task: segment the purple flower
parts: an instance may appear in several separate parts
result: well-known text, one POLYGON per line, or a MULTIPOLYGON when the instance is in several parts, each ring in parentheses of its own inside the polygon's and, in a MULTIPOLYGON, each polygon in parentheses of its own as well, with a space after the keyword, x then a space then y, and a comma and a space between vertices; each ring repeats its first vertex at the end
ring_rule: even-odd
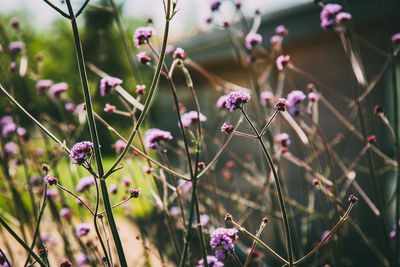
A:
POLYGON ((22 127, 18 127, 16 131, 16 132, 18 136, 23 138, 26 137, 27 137, 27 133, 26 129, 22 127))
POLYGON ((120 140, 120 139, 116 141, 112 146, 113 150, 114 148, 117 153, 123 152, 121 151, 126 147, 126 143, 122 140, 120 140))
POLYGON ((46 192, 46 196, 49 198, 54 200, 58 198, 59 194, 58 196, 58 191, 54 189, 50 188, 48 188, 46 192))
POLYGON ((10 116, 3 116, 0 120, 0 126, 2 126, 2 127, 7 124, 12 123, 14 123, 13 118, 10 116))
POLYGON ((16 30, 20 29, 19 28, 19 23, 20 23, 18 18, 14 17, 10 19, 10 25, 16 30))
POLYGON ((276 60, 276 65, 278 70, 281 71, 285 68, 290 61, 290 56, 288 55, 280 55, 276 60))
POLYGON ((174 139, 169 131, 165 131, 155 128, 150 128, 145 134, 145 145, 148 150, 155 150, 159 147, 161 142, 165 142, 174 139))
POLYGON ((111 184, 109 187, 109 192, 112 194, 116 194, 118 190, 118 188, 116 184, 111 184))
POLYGON ((54 185, 58 183, 58 179, 55 177, 49 176, 51 175, 46 175, 44 178, 44 182, 50 185, 54 185))
POLYGON ((141 192, 141 188, 136 188, 132 189, 129 189, 129 194, 130 192, 131 197, 136 198, 138 198, 140 196, 141 192))
POLYGON ((278 144, 279 144, 284 147, 288 147, 290 145, 291 141, 289 135, 286 133, 281 133, 277 135, 276 135, 274 139, 274 142, 278 144))
POLYGON ((12 142, 9 142, 4 145, 3 150, 6 154, 10 155, 14 155, 18 154, 19 150, 19 149, 16 143, 12 142))
POLYGON ((116 106, 108 104, 107 102, 104 108, 105 113, 106 112, 110 112, 115 110, 116 108, 116 106))
POLYGON ((42 96, 44 94, 44 90, 48 89, 49 88, 50 88, 53 83, 51 80, 47 80, 44 79, 40 80, 36 83, 36 87, 39 95, 42 96))
POLYGON ((285 27, 284 25, 280 25, 275 28, 275 33, 280 36, 284 36, 288 35, 288 31, 285 27))
POLYGON ((50 97, 54 100, 59 100, 61 93, 65 92, 68 88, 68 84, 64 82, 60 83, 54 84, 50 87, 49 92, 50 97))
POLYGON ((224 260, 226 257, 227 251, 223 249, 217 249, 215 252, 216 258, 219 260, 224 260))
POLYGON ((181 119, 182 121, 183 127, 190 127, 192 123, 197 122, 199 118, 200 120, 200 122, 205 122, 207 119, 201 112, 199 116, 197 111, 189 111, 191 112, 187 112, 181 115, 181 119))
POLYGON ((349 13, 345 12, 341 12, 336 15, 336 21, 337 23, 341 23, 350 21, 350 20, 352 17, 353 16, 349 13))
POLYGON ((172 216, 176 216, 180 214, 181 212, 180 208, 176 206, 173 206, 172 208, 171 206, 170 213, 172 216))
POLYGON ((69 156, 73 159, 75 164, 82 164, 88 159, 88 155, 90 155, 93 151, 93 145, 91 142, 87 141, 83 141, 83 142, 76 143, 72 148, 69 156))
POLYGON ((89 260, 87 256, 83 253, 80 253, 76 258, 76 262, 78 266, 86 265, 89 264, 89 260))
POLYGON ((9 45, 9 49, 11 53, 12 54, 14 55, 19 52, 23 49, 24 49, 25 45, 23 42, 19 41, 13 41, 15 42, 10 42, 9 45))
POLYGON ((166 54, 172 56, 175 50, 175 47, 173 45, 169 44, 168 44, 165 51, 166 54))
POLYGON ((213 3, 212 1, 210 8, 212 12, 213 12, 219 9, 219 8, 221 4, 221 2, 219 1, 214 1, 213 3))
POLYGON ((101 79, 100 84, 100 92, 101 96, 103 96, 108 95, 111 91, 113 89, 117 86, 121 84, 122 84, 123 81, 121 79, 114 77, 109 76, 101 79))
POLYGON ((238 9, 240 9, 242 5, 243 4, 239 1, 235 1, 235 7, 238 9))
MULTIPOLYGON (((227 250, 235 248, 234 247, 234 241, 238 240, 238 236, 237 234, 238 230, 234 228, 217 228, 211 233, 210 240, 210 245, 212 249, 218 248, 219 249, 227 250)), ((220 251, 218 256, 222 256, 220 251)))
POLYGON ((18 66, 16 61, 12 61, 10 64, 9 69, 10 72, 15 72, 17 70, 18 66))
POLYGON ((282 36, 277 35, 273 35, 270 39, 270 43, 275 47, 279 47, 281 45, 282 41, 282 36))
POLYGON ((182 59, 182 60, 186 58, 186 54, 182 48, 178 47, 178 49, 177 47, 173 55, 173 58, 178 59, 182 59))
POLYGON ((271 91, 264 91, 260 93, 260 102, 262 106, 266 106, 269 100, 273 99, 274 95, 271 91))
POLYGON ((252 50, 254 47, 262 42, 262 36, 260 34, 256 33, 254 33, 250 32, 245 38, 245 45, 248 50, 252 50))
POLYGON ((342 8, 342 6, 338 4, 326 4, 323 8, 320 14, 321 23, 321 27, 326 30, 332 29, 335 23, 335 18, 342 8))
POLYGON ((302 91, 298 90, 292 90, 287 96, 288 105, 290 106, 294 106, 299 104, 306 99, 306 96, 302 91))
POLYGON ((225 107, 231 111, 232 112, 237 109, 243 108, 242 107, 242 105, 246 103, 247 103, 250 98, 250 94, 247 93, 242 91, 238 91, 240 92, 232 92, 229 94, 225 104, 225 107))
POLYGON ((395 44, 400 42, 400 33, 397 33, 393 35, 391 39, 392 43, 395 44))
POLYGON ((133 37, 134 45, 138 48, 141 46, 139 45, 145 44, 147 43, 149 38, 152 37, 153 34, 155 34, 155 30, 153 28, 149 27, 139 27, 141 28, 137 28, 133 37))
POLYGON ((76 235, 78 238, 82 237, 86 235, 90 232, 92 228, 91 224, 87 223, 81 223, 77 225, 76 230, 76 235))
POLYGON ((317 102, 319 99, 319 97, 317 93, 313 92, 309 92, 307 96, 307 97, 309 100, 309 101, 313 102, 317 102))
MULTIPOLYGON (((208 266, 213 267, 223 267, 224 265, 225 264, 221 262, 214 256, 207 256, 207 262, 208 266)), ((204 267, 204 260, 202 259, 201 258, 198 262, 198 263, 197 267, 204 267)))
POLYGON ((201 214, 200 217, 200 225, 203 227, 208 223, 210 218, 209 217, 207 214, 201 214))
POLYGON ((286 111, 287 101, 286 99, 282 98, 281 97, 275 105, 274 108, 279 111, 286 111))
POLYGON ((146 52, 141 52, 137 54, 137 59, 139 63, 145 64, 151 61, 151 60, 146 54, 146 52))
POLYGON ((72 211, 68 208, 62 208, 59 213, 61 217, 68 220, 71 219, 72 215, 72 211))
POLYGON ((4 49, 2 45, 0 43, 0 53, 4 52, 4 49))
POLYGON ((180 179, 178 183, 178 187, 181 189, 182 193, 186 193, 190 192, 190 191, 192 188, 192 183, 188 181, 181 179, 180 179))
POLYGON ((219 109, 221 109, 225 108, 226 100, 228 99, 228 95, 224 95, 220 97, 219 97, 216 103, 216 107, 219 109))
POLYGON ((233 125, 231 125, 224 123, 221 127, 221 132, 225 132, 226 134, 230 134, 232 133, 234 129, 233 125))
POLYGON ((90 176, 86 176, 81 178, 76 186, 76 191, 80 193, 86 190, 91 186, 95 184, 94 178, 90 176))
POLYGON ((146 85, 136 85, 136 93, 140 95, 144 95, 145 93, 146 85))
POLYGON ((17 125, 12 121, 6 124, 2 125, 1 124, 2 137, 4 138, 8 138, 10 134, 15 132, 17 128, 17 125))
POLYGON ((129 187, 131 184, 131 180, 128 176, 124 176, 122 179, 122 185, 126 187, 129 187))

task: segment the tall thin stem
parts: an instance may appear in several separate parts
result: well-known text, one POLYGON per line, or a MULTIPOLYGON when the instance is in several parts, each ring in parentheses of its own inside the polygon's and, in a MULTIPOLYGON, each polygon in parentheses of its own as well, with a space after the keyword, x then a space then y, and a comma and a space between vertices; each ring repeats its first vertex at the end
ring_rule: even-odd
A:
POLYGON ((291 238, 290 229, 287 213, 283 197, 283 194, 278 175, 273 162, 272 158, 269 153, 258 131, 255 127, 253 123, 246 113, 244 109, 241 110, 245 118, 246 119, 256 135, 258 140, 260 144, 272 171, 275 182, 276 190, 277 190, 278 200, 282 216, 286 241, 288 258, 289 266, 293 267, 293 259, 292 242, 291 238))

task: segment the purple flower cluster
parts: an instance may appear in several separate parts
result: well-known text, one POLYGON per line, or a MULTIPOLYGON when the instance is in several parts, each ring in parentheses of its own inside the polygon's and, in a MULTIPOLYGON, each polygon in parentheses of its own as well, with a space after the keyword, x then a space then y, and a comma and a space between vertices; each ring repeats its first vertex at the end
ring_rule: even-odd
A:
POLYGON ((145 64, 151 61, 151 60, 146 54, 146 52, 141 52, 137 54, 137 59, 139 63, 144 64, 145 64))
POLYGON ((8 156, 9 154, 9 156, 18 154, 19 150, 18 145, 16 143, 12 142, 8 142, 4 145, 3 150, 8 156))
POLYGON ((76 228, 76 235, 78 238, 82 237, 86 235, 90 232, 92 228, 91 224, 87 223, 80 223, 82 224, 78 224, 76 228))
POLYGON ((62 208, 59 213, 61 217, 68 220, 69 219, 71 219, 72 215, 72 211, 68 208, 62 208))
POLYGON ((225 108, 226 100, 228 99, 228 95, 224 95, 220 97, 219 97, 216 103, 216 107, 219 109, 221 109, 225 108))
POLYGON ((10 42, 9 45, 9 49, 12 55, 13 53, 13 55, 19 52, 24 49, 25 45, 23 42, 19 41, 13 41, 15 42, 10 42))
POLYGON ((230 134, 232 133, 234 129, 233 125, 231 125, 224 123, 221 127, 221 132, 225 132, 226 134, 230 134))
POLYGON ((86 190, 91 186, 95 184, 94 178, 90 176, 86 176, 81 178, 76 186, 76 191, 80 193, 86 190))
POLYGON ((182 48, 178 47, 174 52, 173 57, 175 59, 182 59, 182 60, 186 58, 186 54, 182 48))
POLYGON ((10 116, 3 116, 0 120, 0 127, 2 135, 2 138, 6 139, 9 138, 10 134, 14 133, 17 129, 17 126, 13 120, 14 119, 10 116))
POLYGON ((139 27, 141 28, 137 28, 133 37, 134 45, 138 48, 141 46, 139 45, 145 44, 147 43, 150 37, 152 37, 153 34, 155 34, 155 30, 153 28, 149 27, 139 27))
POLYGON ((279 111, 284 111, 282 112, 286 111, 287 101, 286 99, 282 98, 281 97, 275 105, 274 108, 279 111))
POLYGON ((288 35, 288 31, 284 25, 280 25, 275 28, 275 33, 280 36, 284 36, 288 35))
POLYGON ((338 4, 326 4, 323 8, 320 14, 321 23, 321 27, 326 30, 328 30, 333 29, 336 25, 337 23, 341 23, 349 21, 352 17, 351 14, 344 12, 340 12, 342 8, 342 6, 338 4))
POLYGON ((212 12, 217 11, 219 8, 221 4, 221 2, 219 1, 215 1, 211 3, 210 8, 212 12))
POLYGON ((313 91, 309 92, 307 96, 308 100, 315 103, 316 102, 319 100, 319 97, 317 93, 315 92, 311 92, 313 91))
POLYGON ((290 114, 295 115, 299 115, 299 114, 302 110, 302 103, 306 98, 306 96, 302 91, 298 90, 294 90, 290 92, 287 97, 288 104, 290 108, 289 110, 290 114))
POLYGON ((54 185, 58 183, 58 179, 55 177, 49 176, 51 175, 46 175, 44 178, 44 182, 50 185, 54 185))
POLYGON ((273 99, 274 95, 271 91, 264 91, 260 93, 260 102, 262 106, 266 106, 269 101, 273 99))
POLYGON ((181 118, 183 127, 190 127, 192 123, 196 122, 199 118, 200 120, 200 122, 205 122, 207 119, 204 115, 200 113, 199 115, 197 111, 192 111, 182 114, 181 118))
POLYGON ((59 83, 55 84, 54 84, 50 87, 49 92, 50 97, 54 100, 59 100, 62 93, 65 92, 68 88, 68 84, 64 82, 59 83))
POLYGON ((243 108, 242 107, 242 105, 246 103, 247 103, 250 98, 250 94, 247 93, 242 91, 238 91, 240 92, 231 92, 226 100, 225 107, 232 112, 237 109, 243 108))
POLYGON ((108 95, 111 91, 113 89, 117 86, 121 84, 122 84, 123 81, 121 79, 114 77, 109 76, 101 79, 100 84, 100 92, 101 96, 103 96, 108 95))
POLYGON ((285 68, 290 61, 290 56, 288 55, 280 55, 276 60, 276 65, 278 70, 281 71, 285 68))
POLYGON ((93 151, 93 145, 91 142, 87 141, 83 141, 83 142, 76 143, 72 148, 69 156, 73 159, 75 164, 82 164, 88 159, 88 155, 90 155, 93 151))
POLYGON ((170 132, 169 131, 165 131, 155 128, 150 128, 145 134, 145 145, 148 150, 155 150, 159 147, 161 142, 172 140, 173 138, 170 132))
POLYGON ((400 33, 397 33, 393 35, 391 39, 392 43, 395 44, 400 42, 400 33))
POLYGON ((281 133, 277 135, 276 135, 274 139, 275 143, 279 144, 285 147, 288 147, 290 145, 291 141, 289 135, 286 133, 281 133))
POLYGON ((124 148, 126 147, 126 143, 122 140, 120 139, 116 141, 112 146, 113 150, 114 148, 117 153, 121 153, 124 148))
POLYGON ((210 245, 212 249, 218 248, 216 251, 216 258, 220 260, 224 259, 226 256, 227 251, 234 248, 234 241, 238 240, 238 236, 237 234, 238 230, 234 228, 222 228, 222 227, 214 230, 211 235, 210 245))
POLYGON ((251 32, 245 37, 245 45, 248 50, 252 50, 254 47, 262 42, 262 36, 260 34, 251 32))
POLYGON ((53 82, 51 80, 47 80, 43 79, 38 81, 37 80, 36 87, 39 95, 41 96, 43 95, 45 90, 50 88, 52 86, 53 82))
MULTIPOLYGON (((225 264, 221 262, 214 256, 207 256, 207 262, 208 266, 213 267, 223 267, 224 265, 225 264)), ((205 260, 201 259, 198 262, 198 263, 197 267, 204 267, 204 261, 205 260)))

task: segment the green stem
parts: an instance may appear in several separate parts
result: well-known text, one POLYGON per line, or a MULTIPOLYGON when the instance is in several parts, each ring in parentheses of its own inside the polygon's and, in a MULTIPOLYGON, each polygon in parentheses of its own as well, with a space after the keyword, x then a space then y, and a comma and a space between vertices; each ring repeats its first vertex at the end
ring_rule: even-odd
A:
POLYGON ((287 250, 289 266, 293 267, 293 258, 292 243, 287 213, 283 197, 282 189, 280 183, 279 178, 272 159, 259 133, 250 119, 247 115, 243 108, 241 110, 245 118, 246 119, 256 135, 268 162, 272 170, 278 197, 279 204, 282 216, 284 226, 284 230, 286 239, 287 250))
POLYGON ((39 258, 37 254, 33 252, 31 248, 13 231, 3 219, 4 218, 0 217, 0 223, 14 238, 27 252, 31 254, 34 259, 43 267, 44 267, 48 266, 39 258))

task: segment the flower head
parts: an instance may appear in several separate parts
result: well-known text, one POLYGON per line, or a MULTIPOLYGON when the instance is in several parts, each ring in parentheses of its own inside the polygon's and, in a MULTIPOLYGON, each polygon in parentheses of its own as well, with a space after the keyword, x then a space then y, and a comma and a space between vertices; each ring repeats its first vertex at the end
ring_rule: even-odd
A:
POLYGON ((15 42, 10 42, 9 45, 9 49, 11 53, 11 54, 15 55, 16 54, 22 50, 24 49, 25 45, 23 42, 19 41, 13 41, 15 42))
POLYGON ((141 28, 137 28, 133 37, 134 45, 138 48, 141 46, 139 45, 145 44, 147 43, 150 37, 152 37, 153 34, 155 34, 155 30, 153 28, 149 27, 139 27, 141 28))
POLYGON ((235 248, 233 243, 238 239, 238 235, 237 234, 238 230, 234 228, 222 228, 222 227, 214 230, 211 235, 210 245, 212 249, 219 247, 227 250, 235 248))
POLYGON ((86 254, 82 253, 79 253, 77 257, 76 255, 76 262, 78 266, 80 266, 84 265, 89 264, 90 261, 89 260, 86 254))
POLYGON ((114 77, 109 76, 101 79, 100 84, 100 92, 101 96, 103 96, 108 95, 111 91, 113 89, 117 86, 121 84, 122 84, 123 81, 121 79, 114 77))
POLYGON ((284 25, 280 25, 275 28, 275 33, 280 36, 284 36, 288 35, 288 31, 285 27, 284 25))
POLYGON ((146 85, 136 85, 136 93, 140 95, 144 95, 145 93, 146 85))
POLYGON ((137 59, 139 63, 145 64, 151 61, 151 60, 146 54, 146 52, 141 52, 137 54, 137 59))
POLYGON ((58 83, 54 84, 50 87, 49 92, 50 97, 54 100, 59 100, 62 93, 66 91, 68 88, 68 84, 64 82, 60 83, 58 83))
POLYGON ((68 208, 62 208, 59 213, 61 217, 68 220, 71 219, 72 215, 72 211, 68 208))
POLYGON ((318 102, 319 98, 318 94, 315 92, 309 92, 307 96, 308 100, 314 103, 317 102, 318 102))
POLYGON ((284 147, 288 147, 290 145, 291 141, 289 135, 286 133, 281 133, 277 135, 276 135, 274 139, 274 142, 278 144, 279 144, 284 147))
POLYGON ((155 128, 150 128, 145 134, 145 145, 148 150, 155 150, 159 147, 161 142, 165 142, 174 139, 169 131, 165 131, 155 128))
POLYGON ((247 93, 242 91, 237 91, 239 92, 232 92, 229 94, 225 104, 226 105, 224 106, 232 112, 237 109, 238 109, 242 108, 243 104, 247 103, 250 98, 250 94, 247 93))
POLYGON ((397 33, 393 35, 391 39, 392 43, 395 44, 400 43, 400 33, 397 33))
MULTIPOLYGON (((326 4, 323 8, 320 14, 321 23, 321 27, 326 30, 332 29, 334 27, 335 23, 336 16, 340 11, 342 8, 342 6, 338 4, 326 4)), ((343 16, 346 17, 348 16, 343 16)))
POLYGON ((70 102, 67 102, 65 105, 65 110, 69 112, 73 112, 75 109, 76 108, 74 104, 70 102))
POLYGON ((38 93, 40 96, 43 95, 44 91, 45 90, 49 88, 50 88, 53 83, 51 80, 47 80, 44 79, 40 80, 36 83, 36 86, 38 93))
POLYGON ((128 176, 124 176, 122 179, 122 181, 121 181, 123 186, 127 187, 131 185, 131 180, 128 176))
POLYGON ((19 150, 18 145, 16 143, 12 142, 9 142, 4 145, 3 150, 6 154, 10 155, 14 155, 18 154, 19 150))
POLYGON ((117 153, 123 152, 121 151, 126 147, 126 143, 122 140, 120 139, 116 141, 112 146, 113 150, 114 148, 117 153))
POLYGON ((72 267, 72 263, 70 261, 67 260, 63 261, 60 265, 60 267, 72 267))
POLYGON ((88 156, 92 153, 94 148, 92 143, 88 141, 82 141, 84 142, 79 142, 74 145, 71 150, 69 157, 73 159, 75 164, 81 164, 85 162, 88 158, 88 156))
POLYGON ((211 3, 210 8, 212 12, 213 12, 219 9, 219 8, 221 4, 221 2, 219 1, 215 1, 211 3))
POLYGON ((275 105, 274 108, 279 111, 286 111, 287 101, 286 99, 282 98, 281 97, 275 105))
POLYGON ((90 232, 92 228, 91 224, 87 223, 80 223, 82 224, 78 224, 76 228, 76 236, 79 238, 86 235, 90 232))
POLYGON ((131 196, 131 197, 135 198, 138 198, 140 196, 141 192, 141 188, 138 188, 134 189, 130 189, 129 192, 131 196))
POLYGON ((290 56, 288 55, 280 55, 276 60, 276 65, 278 70, 281 71, 287 66, 290 61, 290 56))
POLYGON ((112 184, 109 186, 109 190, 110 194, 116 194, 118 190, 118 186, 116 184, 112 184))
POLYGON ((95 182, 94 178, 90 176, 85 176, 87 177, 82 177, 79 181, 75 189, 76 189, 76 191, 80 193, 85 191, 86 190, 91 186, 95 184, 95 182))
POLYGON ((185 51, 181 48, 179 47, 174 51, 173 58, 176 59, 181 59, 181 60, 185 59, 187 55, 186 55, 185 51))
POLYGON ((273 99, 274 95, 271 91, 264 91, 260 93, 260 102, 262 106, 266 106, 268 102, 268 101, 273 99))
POLYGON ((181 118, 183 127, 190 127, 192 123, 197 122, 199 118, 200 120, 200 122, 205 122, 207 119, 204 115, 200 113, 199 115, 197 111, 192 111, 182 114, 181 118))
POLYGON ((49 176, 51 175, 46 175, 44 178, 44 182, 50 185, 54 185, 58 183, 58 179, 55 177, 49 176))
MULTIPOLYGON (((215 267, 223 267, 224 265, 225 264, 221 262, 214 256, 207 256, 207 262, 208 266, 215 267)), ((200 259, 197 264, 199 264, 195 267, 204 267, 204 260, 202 259, 200 259)))
POLYGON ((262 42, 262 36, 260 34, 251 32, 245 37, 245 45, 248 50, 252 50, 254 47, 262 42))
POLYGON ((2 137, 6 139, 7 138, 13 133, 17 130, 17 126, 10 116, 6 116, 2 118, 8 117, 11 118, 12 119, 8 122, 5 122, 2 124, 0 126, 2 134, 2 137))
POLYGON ((116 108, 116 106, 108 104, 107 102, 104 108, 105 113, 106 112, 110 112, 115 110, 116 108))
POLYGON ((287 96, 288 105, 291 107, 293 107, 299 104, 301 104, 306 98, 306 96, 302 91, 298 90, 292 90, 287 96))
POLYGON ((14 17, 10 19, 10 25, 16 30, 18 30, 20 25, 19 19, 15 17, 14 17))
POLYGON ((216 107, 219 109, 221 109, 225 108, 226 100, 228 99, 228 95, 224 95, 220 97, 219 97, 216 103, 216 107))
POLYGON ((282 36, 278 35, 274 35, 270 38, 270 42, 274 47, 275 49, 280 47, 280 46, 282 42, 282 36))
POLYGON ((230 134, 232 133, 234 129, 233 125, 231 125, 224 123, 221 127, 221 132, 225 132, 226 134, 230 134))
POLYGON ((341 23, 350 21, 352 17, 350 13, 345 12, 341 12, 336 15, 336 21, 337 23, 341 23))

